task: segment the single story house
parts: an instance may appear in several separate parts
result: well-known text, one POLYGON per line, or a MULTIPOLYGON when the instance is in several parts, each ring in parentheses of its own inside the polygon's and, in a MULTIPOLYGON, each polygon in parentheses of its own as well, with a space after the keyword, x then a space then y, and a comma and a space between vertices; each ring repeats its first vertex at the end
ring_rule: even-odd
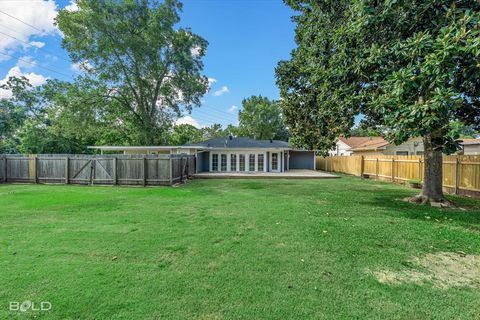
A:
MULTIPOLYGON (((336 149, 329 152, 331 156, 367 155, 423 155, 424 151, 423 142, 421 137, 413 138, 399 145, 389 144, 383 137, 339 137, 336 143, 336 149)), ((458 151, 458 154, 469 155, 480 155, 480 139, 461 139, 462 150, 458 151)))
POLYGON ((374 143, 379 141, 384 142, 385 140, 381 137, 364 137, 355 136, 347 138, 343 137, 339 137, 337 140, 335 149, 329 151, 329 156, 349 156, 353 154, 353 149, 366 144, 370 143, 374 143))
POLYGON ((316 170, 315 152, 297 149, 290 146, 288 142, 276 140, 259 140, 243 137, 234 137, 230 136, 225 138, 214 138, 202 142, 185 144, 181 146, 136 146, 132 147, 112 146, 107 146, 89 147, 100 151, 119 152, 126 154, 185 154, 194 155, 196 160, 196 173, 207 172, 247 172, 251 173, 262 172, 283 172, 293 169, 303 169, 316 170))
POLYGON ((377 136, 372 137, 351 137, 347 138, 343 137, 339 137, 336 143, 336 149, 329 152, 330 155, 335 156, 366 155, 423 155, 423 143, 421 138, 413 138, 400 145, 389 144, 383 137, 377 136))
POLYGON ((352 155, 423 155, 424 151, 422 137, 412 138, 405 142, 399 145, 390 144, 385 140, 381 137, 372 137, 371 139, 351 149, 352 155))

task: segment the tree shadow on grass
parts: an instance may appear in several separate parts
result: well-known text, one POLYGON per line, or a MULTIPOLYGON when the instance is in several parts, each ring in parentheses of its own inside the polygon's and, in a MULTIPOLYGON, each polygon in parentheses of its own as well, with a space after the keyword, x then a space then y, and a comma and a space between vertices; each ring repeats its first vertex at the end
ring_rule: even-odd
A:
POLYGON ((370 195, 361 198, 360 204, 362 205, 383 208, 383 213, 392 217, 402 217, 435 223, 446 221, 480 233, 480 200, 476 199, 447 195, 448 199, 463 209, 458 209, 438 208, 404 201, 403 198, 414 195, 416 190, 385 189, 371 197, 371 190, 357 190, 361 193, 369 193, 370 195))

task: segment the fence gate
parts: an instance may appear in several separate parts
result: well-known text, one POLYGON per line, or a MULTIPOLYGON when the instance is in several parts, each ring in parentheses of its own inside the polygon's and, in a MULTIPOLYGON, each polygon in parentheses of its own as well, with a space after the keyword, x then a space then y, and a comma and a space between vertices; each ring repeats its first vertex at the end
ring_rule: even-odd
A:
POLYGON ((186 179, 195 172, 195 157, 191 155, 106 155, 99 156, 90 155, 0 155, 0 182, 60 183, 71 184, 81 184, 144 185, 170 185, 186 179))

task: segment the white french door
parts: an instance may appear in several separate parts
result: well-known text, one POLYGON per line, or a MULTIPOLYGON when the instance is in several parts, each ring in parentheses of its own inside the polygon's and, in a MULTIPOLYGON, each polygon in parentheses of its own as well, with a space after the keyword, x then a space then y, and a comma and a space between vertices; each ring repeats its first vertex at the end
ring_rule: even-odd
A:
POLYGON ((265 172, 267 167, 267 160, 266 153, 260 152, 261 153, 241 152, 228 152, 224 153, 220 152, 211 153, 210 158, 210 172, 265 172))
POLYGON ((281 153, 279 152, 272 152, 270 156, 270 171, 273 172, 280 172, 281 168, 281 153))

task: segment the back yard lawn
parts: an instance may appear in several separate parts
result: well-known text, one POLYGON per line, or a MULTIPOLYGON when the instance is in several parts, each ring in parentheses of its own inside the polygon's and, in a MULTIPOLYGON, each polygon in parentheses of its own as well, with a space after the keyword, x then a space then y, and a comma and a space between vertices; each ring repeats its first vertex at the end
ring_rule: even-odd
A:
POLYGON ((343 177, 333 180, 198 180, 177 188, 127 188, 25 185, 0 185, 0 318, 93 319, 335 319, 349 318, 368 319, 473 319, 480 315, 480 201, 455 199, 471 209, 465 212, 418 206, 396 200, 415 194, 415 190, 385 183, 343 177), (50 302, 53 308, 48 311, 9 311, 10 301, 50 302))

